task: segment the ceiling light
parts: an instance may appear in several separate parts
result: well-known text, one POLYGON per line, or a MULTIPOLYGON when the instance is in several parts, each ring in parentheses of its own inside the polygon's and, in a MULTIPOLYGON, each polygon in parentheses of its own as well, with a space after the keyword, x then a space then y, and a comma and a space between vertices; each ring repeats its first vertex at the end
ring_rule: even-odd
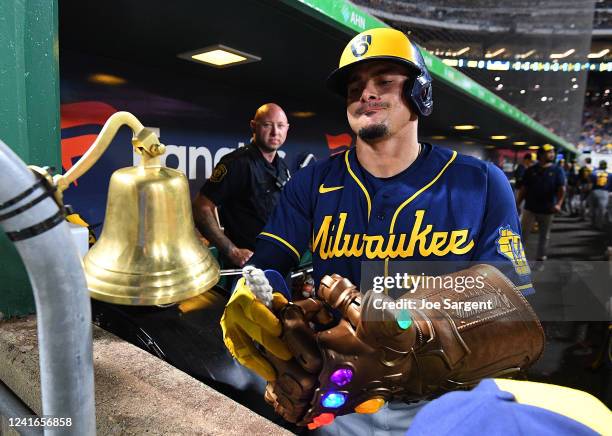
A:
POLYGON ((540 88, 540 86, 541 85, 538 84, 534 85, 534 89, 536 89, 536 90, 540 88))
POLYGON ((500 80, 500 76, 496 76, 494 79, 495 81, 499 81, 500 80))
POLYGON ((553 59, 561 59, 566 57, 569 56, 575 52, 575 49, 570 49, 565 52, 561 53, 551 53, 550 58, 553 59))
POLYGON ((520 89, 520 94, 525 94, 526 91, 523 89, 521 91, 520 89))
POLYGON ((483 148, 487 149, 491 149, 496 148, 495 145, 485 145, 485 147, 483 148))
POLYGON ((528 149, 533 150, 538 150, 539 148, 539 146, 529 146, 528 149))
POLYGON ((478 128, 478 126, 474 125, 456 125, 452 127, 456 130, 461 130, 465 131, 469 130, 473 130, 478 128))
POLYGON ((218 44, 216 45, 184 53, 178 55, 178 57, 211 66, 221 68, 258 61, 262 58, 219 44, 218 44))
POLYGON ((548 97, 544 96, 542 97, 541 98, 542 103, 543 102, 547 100, 547 98, 548 97))
POLYGON ((589 59, 600 58, 606 55, 610 52, 610 49, 604 49, 599 52, 591 53, 588 56, 589 59))
POLYGON ((572 88, 576 89, 580 86, 578 84, 574 84, 572 87, 572 88))
POLYGON ((515 145, 519 145, 520 146, 525 145, 528 143, 524 141, 516 141, 512 143, 515 145))
POLYGON ((505 48, 501 48, 493 52, 488 52, 485 54, 485 58, 492 58, 501 54, 506 50, 505 48))
POLYGON ((503 83, 502 85, 501 83, 497 85, 496 88, 497 90, 501 90, 503 87, 503 83))
POLYGON ((497 140, 503 140, 509 138, 505 135, 495 135, 490 137, 492 138, 490 139, 497 140))
POLYGON ((308 118, 312 117, 316 115, 316 113, 311 111, 293 111, 295 112, 291 112, 290 115, 296 118, 308 118))
POLYGON ((572 77, 571 80, 572 82, 576 82, 577 79, 574 77, 572 77))
POLYGON ((93 74, 89 76, 88 80, 91 82, 101 84, 112 86, 123 85, 121 84, 127 83, 125 79, 121 77, 109 74, 97 73, 98 74, 93 74))
POLYGON ((434 135, 436 136, 431 136, 430 139, 435 140, 443 140, 447 138, 446 136, 440 135, 434 135))

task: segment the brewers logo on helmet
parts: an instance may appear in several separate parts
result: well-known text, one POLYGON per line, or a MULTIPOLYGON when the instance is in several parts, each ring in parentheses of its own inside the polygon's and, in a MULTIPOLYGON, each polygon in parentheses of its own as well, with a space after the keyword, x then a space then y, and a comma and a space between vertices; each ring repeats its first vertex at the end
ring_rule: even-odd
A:
POLYGON ((399 31, 391 28, 377 28, 360 33, 351 40, 345 48, 341 56, 338 69, 331 73, 327 80, 327 86, 336 93, 346 97, 348 76, 353 67, 366 62, 379 61, 387 61, 397 63, 407 68, 410 76, 405 85, 405 94, 407 101, 411 102, 414 108, 423 117, 431 114, 433 107, 432 89, 431 85, 432 79, 425 65, 424 60, 417 46, 410 41, 406 35, 399 31))

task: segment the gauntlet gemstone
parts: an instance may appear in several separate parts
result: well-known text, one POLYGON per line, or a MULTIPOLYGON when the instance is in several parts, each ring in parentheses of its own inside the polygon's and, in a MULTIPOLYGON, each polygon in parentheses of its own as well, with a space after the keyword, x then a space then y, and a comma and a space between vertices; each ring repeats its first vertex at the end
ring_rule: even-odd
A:
POLYGON ((330 379, 332 382, 338 386, 343 386, 349 383, 352 379, 353 375, 353 371, 348 368, 341 368, 336 370, 331 374, 330 379))
POLYGON ((361 403, 355 407, 355 412, 362 414, 369 414, 376 413, 385 403, 384 399, 380 398, 373 398, 361 403))
POLYGON ((323 407, 328 408, 338 408, 342 406, 346 402, 346 398, 344 394, 335 392, 327 392, 323 397, 321 403, 323 407))

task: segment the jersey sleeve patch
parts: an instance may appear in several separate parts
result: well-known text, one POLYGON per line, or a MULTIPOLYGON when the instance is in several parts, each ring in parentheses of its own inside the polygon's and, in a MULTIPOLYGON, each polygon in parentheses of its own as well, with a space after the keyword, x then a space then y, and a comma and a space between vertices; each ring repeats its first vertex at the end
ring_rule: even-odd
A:
POLYGON ((506 225, 498 228, 498 237, 496 240, 497 252, 510 260, 517 274, 522 276, 530 274, 530 270, 524 250, 520 235, 512 231, 510 225, 506 225))

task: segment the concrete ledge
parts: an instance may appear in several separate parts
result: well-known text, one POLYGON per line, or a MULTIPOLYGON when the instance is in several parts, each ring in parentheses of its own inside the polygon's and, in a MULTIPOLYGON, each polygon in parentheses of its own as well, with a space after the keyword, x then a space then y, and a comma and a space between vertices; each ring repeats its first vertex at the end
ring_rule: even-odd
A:
MULTIPOLYGON (((94 325, 94 360, 97 432, 102 435, 121 434, 127 435, 198 434, 250 434, 287 435, 291 433, 267 420, 202 383, 142 350, 99 328, 94 325)), ((0 322, 0 379, 35 412, 41 416, 39 365, 35 316, 20 319, 0 322)))

